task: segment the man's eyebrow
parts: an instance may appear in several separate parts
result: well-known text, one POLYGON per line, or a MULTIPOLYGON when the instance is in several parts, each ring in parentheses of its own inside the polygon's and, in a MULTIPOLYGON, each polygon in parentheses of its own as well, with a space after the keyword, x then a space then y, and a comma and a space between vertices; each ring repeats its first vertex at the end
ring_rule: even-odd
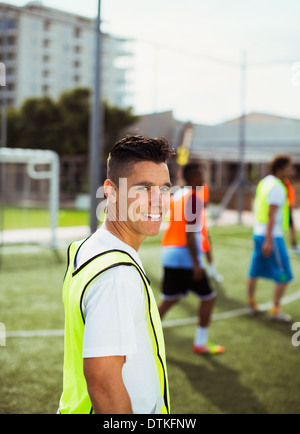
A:
MULTIPOLYGON (((146 181, 141 181, 132 185, 134 186, 132 187, 137 186, 145 186, 150 187, 158 185, 152 182, 146 181)), ((171 182, 167 182, 162 185, 165 186, 172 188, 170 187, 172 187, 172 183, 171 182)))

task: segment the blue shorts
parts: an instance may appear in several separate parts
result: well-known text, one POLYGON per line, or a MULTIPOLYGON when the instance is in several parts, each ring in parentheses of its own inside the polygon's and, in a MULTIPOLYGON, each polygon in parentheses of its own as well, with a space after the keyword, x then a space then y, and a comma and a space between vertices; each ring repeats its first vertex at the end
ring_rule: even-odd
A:
POLYGON ((262 255, 262 246, 265 240, 265 236, 254 235, 254 251, 250 268, 249 275, 250 278, 262 278, 271 279, 278 283, 287 283, 293 280, 293 278, 289 258, 283 237, 277 237, 273 238, 273 251, 270 257, 267 258, 262 255))

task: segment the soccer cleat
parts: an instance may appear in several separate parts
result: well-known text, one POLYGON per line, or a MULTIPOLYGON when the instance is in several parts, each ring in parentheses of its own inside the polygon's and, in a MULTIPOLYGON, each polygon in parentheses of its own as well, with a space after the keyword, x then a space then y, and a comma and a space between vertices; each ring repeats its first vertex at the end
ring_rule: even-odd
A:
POLYGON ((211 342, 207 342, 207 344, 203 346, 198 346, 194 344, 193 349, 194 352, 198 354, 212 354, 210 355, 216 354, 220 354, 225 352, 225 347, 221 346, 222 345, 217 345, 211 342))
POLYGON ((263 310, 262 310, 257 306, 254 307, 250 306, 249 307, 249 316, 254 317, 259 316, 265 313, 264 312, 263 310))
POLYGON ((271 321, 282 323, 289 324, 294 321, 293 320, 292 317, 288 315, 283 313, 284 312, 278 311, 280 312, 274 313, 271 312, 269 317, 271 321))
POLYGON ((248 300, 249 316, 256 317, 254 316, 258 316, 264 313, 264 311, 259 308, 254 297, 249 297, 248 300))

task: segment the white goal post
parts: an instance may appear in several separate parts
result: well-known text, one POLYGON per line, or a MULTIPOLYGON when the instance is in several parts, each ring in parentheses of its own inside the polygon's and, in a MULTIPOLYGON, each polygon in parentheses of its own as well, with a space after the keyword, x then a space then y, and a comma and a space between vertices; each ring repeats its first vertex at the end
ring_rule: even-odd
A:
MULTIPOLYGON (((29 178, 36 180, 49 180, 50 184, 49 205, 51 217, 51 248, 57 248, 56 230, 58 223, 59 197, 59 158, 57 153, 49 150, 37 150, 1 147, 0 150, 0 164, 5 163, 22 164, 26 166, 26 171, 29 178), (37 170, 37 167, 43 165, 49 165, 49 170, 37 170)), ((5 188, 5 174, 1 180, 1 185, 4 181, 4 187, 2 184, 2 188, 5 188)))

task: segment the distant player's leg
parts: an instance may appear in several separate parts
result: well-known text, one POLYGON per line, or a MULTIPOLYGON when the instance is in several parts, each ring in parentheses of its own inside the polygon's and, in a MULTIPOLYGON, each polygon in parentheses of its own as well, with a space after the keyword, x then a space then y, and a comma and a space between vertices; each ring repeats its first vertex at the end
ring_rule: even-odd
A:
POLYGON ((160 314, 161 320, 169 310, 170 309, 179 301, 179 299, 175 299, 173 300, 164 300, 158 305, 158 309, 160 314))
POLYGON ((256 294, 257 280, 258 279, 249 277, 247 283, 247 296, 248 304, 250 311, 251 315, 256 315, 262 313, 262 312, 258 307, 256 299, 256 294))
POLYGON ((281 312, 281 304, 280 306, 281 299, 286 289, 287 285, 287 283, 282 283, 284 284, 276 284, 274 290, 273 306, 270 311, 270 319, 273 321, 285 323, 290 323, 293 321, 291 317, 285 313, 281 312))
POLYGON ((292 318, 288 315, 282 312, 281 311, 281 300, 283 296, 289 282, 293 279, 292 270, 291 270, 289 258, 284 240, 283 238, 274 238, 274 256, 275 260, 274 275, 275 284, 273 302, 273 306, 270 312, 270 319, 277 322, 288 323, 292 322, 292 318))
POLYGON ((260 236, 254 236, 254 250, 252 256, 246 287, 246 291, 247 301, 249 309, 249 313, 254 316, 262 313, 257 304, 256 297, 257 279, 262 276, 261 272, 264 267, 265 258, 262 255, 261 247, 264 241, 264 237, 260 236))
POLYGON ((200 296, 201 300, 198 313, 198 326, 196 330, 193 349, 195 353, 200 354, 215 354, 222 353, 226 350, 223 346, 215 344, 209 341, 208 334, 209 326, 216 298, 216 293, 212 289, 206 276, 205 271, 203 271, 204 275, 201 281, 193 281, 193 292, 200 296))

